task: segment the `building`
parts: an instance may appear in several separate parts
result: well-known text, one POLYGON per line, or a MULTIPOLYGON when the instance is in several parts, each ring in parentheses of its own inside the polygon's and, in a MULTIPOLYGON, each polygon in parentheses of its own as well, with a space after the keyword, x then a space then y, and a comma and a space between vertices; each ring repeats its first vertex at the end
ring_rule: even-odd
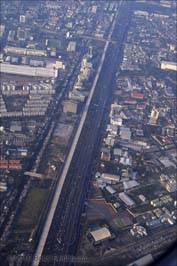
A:
POLYGON ((7 112, 6 105, 4 99, 2 95, 0 95, 0 113, 6 113, 7 112))
POLYGON ((147 236, 147 232, 145 228, 142 226, 135 224, 134 224, 133 228, 131 228, 130 232, 132 235, 133 236, 140 238, 139 237, 147 236))
POLYGON ((22 169, 22 165, 20 160, 7 160, 1 159, 0 162, 0 169, 20 169, 18 170, 22 169))
POLYGON ((177 191, 177 183, 175 179, 173 178, 171 178, 166 175, 162 174, 160 177, 160 181, 163 186, 165 187, 168 192, 173 192, 177 191))
POLYGON ((131 263, 126 266, 136 266, 134 265, 139 266, 151 265, 149 264, 153 265, 151 264, 155 261, 154 260, 151 254, 147 254, 149 255, 146 255, 131 263))
POLYGON ((7 189, 7 183, 5 182, 0 182, 0 192, 5 192, 7 189))
POLYGON ((139 183, 135 180, 128 180, 130 181, 125 181, 123 182, 124 190, 128 190, 135 187, 139 186, 139 183))
POLYGON ((10 127, 10 131, 13 132, 21 132, 22 130, 22 126, 20 125, 12 124, 10 127))
POLYGON ((107 180, 109 182, 119 182, 120 180, 120 176, 119 175, 115 175, 107 173, 102 173, 101 177, 100 177, 106 184, 107 180))
POLYGON ((39 67, 44 67, 44 61, 42 60, 30 59, 30 66, 39 67))
POLYGON ((72 41, 70 41, 68 45, 67 50, 69 52, 75 52, 76 50, 76 42, 72 41))
POLYGON ((143 100, 144 98, 144 94, 142 93, 133 92, 132 94, 131 92, 131 97, 135 99, 138 99, 143 100))
POLYGON ((119 192, 119 198, 129 207, 131 207, 135 205, 135 203, 125 192, 121 192, 120 194, 119 192))
POLYGON ((146 226, 150 227, 151 228, 157 228, 161 226, 162 224, 160 220, 161 219, 154 219, 146 222, 146 226))
POLYGON ((5 27, 5 25, 0 24, 0 37, 2 37, 4 33, 5 27))
POLYGON ((82 92, 77 90, 72 90, 74 91, 70 91, 68 97, 68 98, 72 100, 76 100, 82 102, 84 102, 87 94, 89 93, 82 92))
POLYGON ((119 126, 115 125, 108 124, 107 129, 106 131, 111 133, 113 135, 117 135, 118 127, 119 126))
POLYGON ((72 113, 77 114, 78 112, 78 102, 74 100, 67 100, 63 102, 63 112, 66 113, 72 113))
POLYGON ((94 244, 98 244, 105 240, 112 238, 112 236, 108 228, 104 227, 103 227, 101 228, 100 228, 90 232, 90 234, 92 237, 94 241, 94 244))
POLYGON ((35 49, 25 48, 19 47, 7 46, 4 48, 4 52, 6 53, 10 53, 24 55, 39 56, 47 56, 47 52, 44 50, 35 49))
POLYGON ((130 140, 131 138, 131 132, 130 128, 126 127, 122 127, 124 126, 120 127, 120 138, 123 140, 130 140))
POLYGON ((20 20, 19 18, 20 22, 21 23, 25 23, 26 22, 26 18, 25 15, 20 15, 20 20))
POLYGON ((17 31, 17 36, 18 40, 23 41, 27 38, 27 31, 26 31, 23 29, 19 28, 17 31))
POLYGON ((115 188, 114 190, 113 187, 109 186, 106 186, 105 189, 112 195, 114 195, 116 192, 115 188))
POLYGON ((138 198, 144 203, 146 202, 146 197, 144 195, 140 194, 139 196, 138 194, 138 198))
POLYGON ((49 78, 49 77, 53 78, 57 78, 58 76, 58 70, 56 69, 51 68, 37 67, 33 67, 21 65, 15 65, 4 63, 0 63, 0 71, 1 73, 5 73, 17 75, 33 76, 36 77, 44 77, 49 78))
POLYGON ((61 60, 58 60, 54 63, 56 64, 53 64, 54 67, 58 69, 65 69, 65 66, 61 60))
POLYGON ((162 61, 161 64, 161 69, 168 70, 170 70, 177 71, 177 63, 175 62, 162 61))

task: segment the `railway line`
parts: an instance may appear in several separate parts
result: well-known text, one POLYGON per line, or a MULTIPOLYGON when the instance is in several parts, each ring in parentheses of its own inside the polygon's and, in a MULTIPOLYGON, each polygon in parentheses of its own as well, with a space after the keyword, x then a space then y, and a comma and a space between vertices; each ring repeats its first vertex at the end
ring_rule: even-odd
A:
MULTIPOLYGON (((113 33, 122 2, 121 0, 119 3, 119 8, 112 24, 108 39, 105 44, 100 64, 82 115, 80 123, 75 136, 61 176, 57 185, 57 187, 45 224, 38 244, 32 265, 37 266, 39 265, 42 254, 59 254, 62 256, 65 254, 73 254, 75 247, 72 243, 76 243, 78 236, 78 225, 84 201, 88 186, 88 173, 89 163, 91 160, 95 141, 105 108, 108 96, 110 92, 107 87, 111 84, 103 85, 98 91, 97 85, 105 60, 108 50, 110 44, 109 40, 113 33), (93 108, 95 102, 98 106, 98 109, 93 108)), ((112 75, 109 74, 109 84, 112 79, 112 75)), ((50 265, 54 265, 51 261, 50 265)), ((114 61, 112 56, 111 60, 114 61)))

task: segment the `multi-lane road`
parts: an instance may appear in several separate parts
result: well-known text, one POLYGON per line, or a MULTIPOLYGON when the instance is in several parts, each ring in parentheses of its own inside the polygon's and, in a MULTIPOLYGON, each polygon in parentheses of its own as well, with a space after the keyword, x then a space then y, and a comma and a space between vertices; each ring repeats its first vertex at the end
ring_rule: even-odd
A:
MULTIPOLYGON (((108 52, 111 54, 109 47, 110 40, 114 30, 119 14, 122 1, 118 2, 118 9, 113 21, 109 34, 108 39, 105 44, 98 70, 91 89, 75 136, 69 153, 62 173, 58 183, 44 227, 36 250, 32 265, 36 266, 40 264, 41 257, 43 253, 48 254, 54 253, 62 256, 66 254, 74 254, 77 240, 79 235, 79 222, 84 204, 84 199, 87 192, 89 180, 88 170, 89 168, 89 164, 93 155, 94 146, 101 123, 110 91, 108 87, 110 85, 112 77, 112 73, 108 73, 107 81, 100 87, 97 86, 104 64, 109 60, 109 64, 113 63, 109 59, 114 60, 108 56, 108 52), (96 103, 97 108, 94 107, 96 103)), ((55 260, 54 262, 47 265, 55 265, 55 260)))

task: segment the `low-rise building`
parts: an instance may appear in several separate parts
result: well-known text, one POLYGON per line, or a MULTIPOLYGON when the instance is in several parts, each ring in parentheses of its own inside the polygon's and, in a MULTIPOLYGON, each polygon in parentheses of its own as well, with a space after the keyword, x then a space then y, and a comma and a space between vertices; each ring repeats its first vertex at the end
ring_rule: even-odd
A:
POLYGON ((33 76, 36 77, 50 77, 54 78, 58 77, 58 70, 53 68, 35 67, 26 66, 22 65, 15 65, 4 63, 0 63, 0 71, 1 73, 5 73, 17 75, 33 76))
POLYGON ((78 106, 79 108, 78 103, 76 100, 67 100, 63 102, 63 112, 66 113, 72 113, 77 114, 78 112, 78 106))
POLYGON ((112 183, 116 182, 116 183, 120 181, 120 176, 119 175, 115 175, 107 173, 103 173, 100 178, 106 183, 107 181, 110 182, 114 182, 112 183))
POLYGON ((161 64, 161 69, 168 70, 170 70, 177 71, 177 63, 176 62, 162 61, 161 64))
POLYGON ((135 205, 135 203, 125 192, 121 192, 120 194, 119 192, 119 198, 129 207, 131 207, 135 205))
POLYGON ((100 228, 90 232, 90 234, 92 237, 94 241, 94 244, 98 244, 105 240, 113 238, 112 237, 112 236, 108 228, 107 227, 104 227, 100 228))

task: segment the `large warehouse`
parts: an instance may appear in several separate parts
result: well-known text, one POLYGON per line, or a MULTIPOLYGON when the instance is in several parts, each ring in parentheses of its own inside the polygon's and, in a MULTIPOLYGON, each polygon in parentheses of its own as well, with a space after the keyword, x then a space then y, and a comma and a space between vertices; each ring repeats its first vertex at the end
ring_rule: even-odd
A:
POLYGON ((0 72, 3 73, 18 75, 32 76, 39 77, 43 77, 50 78, 48 77, 55 78, 58 76, 58 71, 57 69, 49 68, 37 67, 33 67, 21 65, 15 65, 4 63, 0 63, 0 72))
POLYGON ((103 227, 101 228, 100 228, 90 232, 90 233, 94 240, 94 243, 97 244, 104 240, 109 239, 112 237, 112 236, 108 228, 104 227, 103 227))
POLYGON ((112 182, 119 182, 120 180, 120 176, 119 175, 115 175, 107 173, 102 173, 100 178, 106 183, 109 182, 107 183, 112 182))

